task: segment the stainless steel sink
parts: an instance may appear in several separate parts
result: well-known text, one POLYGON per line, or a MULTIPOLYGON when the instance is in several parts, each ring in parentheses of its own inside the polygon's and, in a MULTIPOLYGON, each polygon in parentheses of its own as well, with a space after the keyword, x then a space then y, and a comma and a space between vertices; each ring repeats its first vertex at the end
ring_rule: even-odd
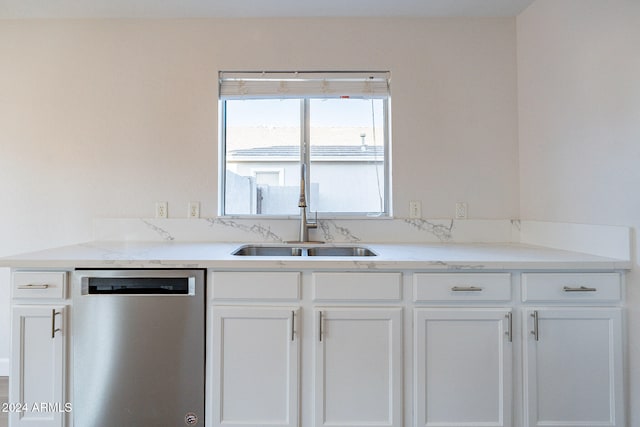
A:
POLYGON ((308 249, 308 256, 320 256, 343 257, 361 257, 376 256, 377 254, 365 247, 354 246, 354 247, 341 247, 314 247, 308 249))
POLYGON ((366 247, 358 246, 315 246, 311 247, 289 246, 244 245, 232 252, 232 255, 237 256, 272 257, 296 257, 301 256, 324 257, 363 257, 376 256, 377 254, 366 247))
POLYGON ((286 246, 265 246, 247 245, 239 248, 231 254, 233 255, 240 256, 276 256, 280 257, 285 256, 300 256, 304 253, 303 248, 286 246))

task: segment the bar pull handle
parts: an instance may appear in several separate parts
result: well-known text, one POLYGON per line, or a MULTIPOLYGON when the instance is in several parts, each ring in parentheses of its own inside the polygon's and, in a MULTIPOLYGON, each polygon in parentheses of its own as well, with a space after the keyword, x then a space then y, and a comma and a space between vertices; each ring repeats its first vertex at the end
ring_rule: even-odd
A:
POLYGON ((508 328, 505 334, 508 338, 508 341, 511 342, 513 341, 513 316, 512 312, 508 312, 505 316, 507 320, 507 328, 508 328))
POLYGON ((56 312, 56 309, 52 309, 51 320, 51 338, 54 339, 55 337, 55 333, 61 331, 61 329, 60 328, 56 328, 55 321, 55 316, 59 315, 63 315, 62 314, 61 312, 56 312))
POLYGON ((597 288, 588 287, 582 286, 578 287, 574 287, 564 286, 563 289, 564 292, 596 292, 597 288))
POLYGON ((321 311, 319 311, 319 342, 322 342, 323 340, 323 312, 321 311))
POLYGON ((291 312, 291 337, 290 337, 292 342, 295 341, 295 312, 293 309, 291 312))
POLYGON ((479 292, 483 291, 483 288, 474 286, 455 286, 451 288, 452 293, 453 292, 479 292))
POLYGON ((48 289, 50 285, 48 284, 25 284, 27 285, 22 285, 18 286, 18 289, 24 290, 29 289, 48 289))
POLYGON ((531 333, 534 337, 536 341, 539 341, 539 326, 538 311, 536 310, 530 315, 533 319, 533 331, 531 331, 531 333))

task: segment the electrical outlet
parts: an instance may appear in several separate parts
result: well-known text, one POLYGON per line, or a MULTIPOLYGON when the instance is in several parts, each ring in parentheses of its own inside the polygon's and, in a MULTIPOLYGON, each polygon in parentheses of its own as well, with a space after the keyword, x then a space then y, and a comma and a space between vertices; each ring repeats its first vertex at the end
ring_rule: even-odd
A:
POLYGON ((155 209, 155 214, 156 218, 168 218, 168 202, 164 201, 158 201, 160 202, 156 202, 155 209))
POLYGON ((409 206, 409 217, 412 218, 420 218, 422 217, 421 208, 421 202, 419 201, 410 201, 409 206))
POLYGON ((467 219, 467 203, 463 202, 457 202, 455 206, 455 218, 458 219, 467 219))
POLYGON ((188 218, 199 218, 200 216, 200 202, 196 201, 190 201, 188 205, 188 218))

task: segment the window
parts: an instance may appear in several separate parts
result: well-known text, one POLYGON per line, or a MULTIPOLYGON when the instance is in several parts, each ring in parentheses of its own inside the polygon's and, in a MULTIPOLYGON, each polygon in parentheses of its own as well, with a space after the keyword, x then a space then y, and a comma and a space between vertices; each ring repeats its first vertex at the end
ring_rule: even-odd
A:
POLYGON ((357 215, 384 216, 389 214, 389 76, 387 72, 309 73, 274 72, 270 73, 248 73, 220 72, 221 148, 221 215, 298 215, 302 169, 306 170, 306 189, 308 210, 327 216, 357 215))

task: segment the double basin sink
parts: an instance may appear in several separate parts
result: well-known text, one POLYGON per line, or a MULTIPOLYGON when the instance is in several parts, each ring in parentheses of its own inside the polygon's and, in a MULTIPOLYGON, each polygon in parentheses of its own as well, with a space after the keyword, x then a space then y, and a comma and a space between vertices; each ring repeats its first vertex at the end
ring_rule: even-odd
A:
POLYGON ((283 257, 298 257, 302 256, 317 257, 364 257, 374 256, 378 255, 366 247, 358 246, 303 246, 281 245, 277 246, 255 245, 244 245, 234 251, 231 255, 238 256, 260 256, 283 257))

